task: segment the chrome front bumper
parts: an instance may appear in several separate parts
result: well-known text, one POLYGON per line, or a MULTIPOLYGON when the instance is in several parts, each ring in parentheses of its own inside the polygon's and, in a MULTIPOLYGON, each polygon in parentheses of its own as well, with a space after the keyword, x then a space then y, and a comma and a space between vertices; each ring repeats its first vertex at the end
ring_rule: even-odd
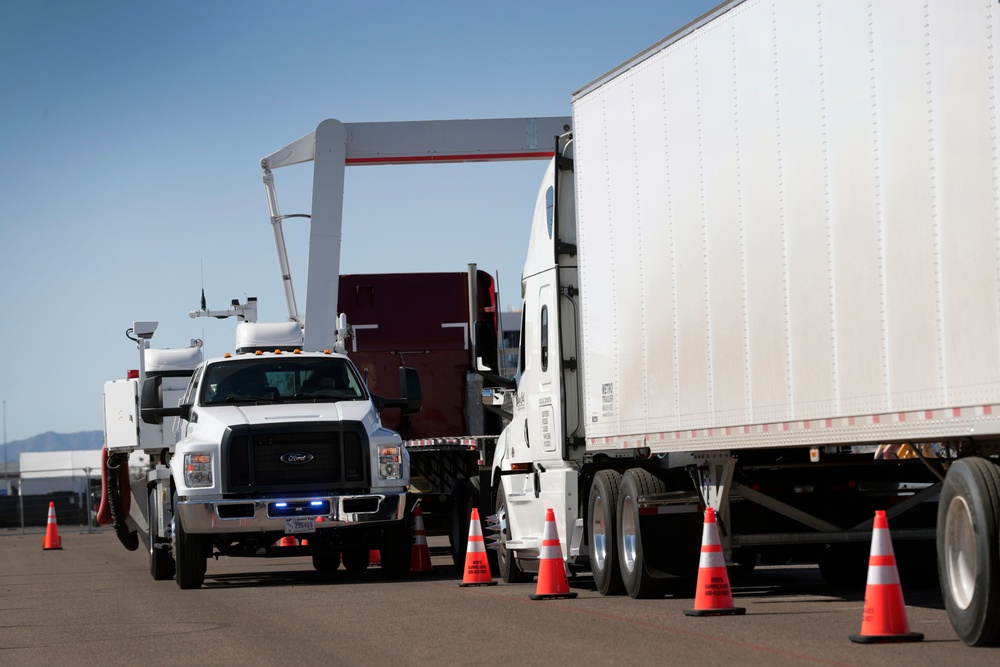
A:
POLYGON ((405 492, 383 494, 299 496, 260 499, 208 500, 178 500, 175 513, 181 521, 185 531, 192 534, 216 534, 250 532, 285 532, 286 519, 316 517, 316 531, 341 528, 354 524, 383 522, 388 523, 402 520, 405 512, 405 492), (279 508, 281 503, 302 506, 303 510, 293 513, 279 508), (318 513, 305 507, 314 502, 324 503, 323 509, 318 513))

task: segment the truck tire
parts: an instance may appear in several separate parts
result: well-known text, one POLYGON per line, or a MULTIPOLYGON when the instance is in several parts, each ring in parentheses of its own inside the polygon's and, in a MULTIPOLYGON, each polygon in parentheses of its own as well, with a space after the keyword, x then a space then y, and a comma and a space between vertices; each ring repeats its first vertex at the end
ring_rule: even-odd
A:
POLYGON ((617 542, 621 576, 626 592, 634 599, 645 599, 663 597, 668 591, 668 580, 651 574, 647 565, 640 528, 638 498, 644 496, 667 491, 663 482, 644 469, 633 468, 626 471, 622 478, 622 484, 617 506, 618 537, 617 542))
POLYGON ((452 487, 450 501, 450 515, 449 538, 454 565, 461 572, 465 562, 471 511, 469 497, 469 478, 458 477, 452 487))
POLYGON ((367 547, 360 547, 343 550, 341 556, 346 571, 352 573, 361 573, 367 571, 370 563, 371 550, 367 547))
POLYGON ((937 520, 937 554, 942 594, 949 619, 956 633, 963 642, 971 646, 1000 646, 1000 537, 1000 468, 990 460, 969 457, 956 461, 950 466, 941 490, 937 520))
POLYGON ((532 573, 524 571, 517 562, 515 557, 505 548, 504 543, 511 536, 507 522, 506 498, 502 483, 498 489, 495 506, 495 512, 500 530, 500 540, 496 551, 498 571, 501 578, 505 583, 527 583, 532 581, 533 577, 532 573))
MULTIPOLYGON (((479 477, 456 479, 452 489, 451 504, 451 524, 449 534, 453 561, 457 569, 462 572, 465 566, 472 507, 479 508, 481 500, 481 486, 479 477)), ((487 549, 487 559, 492 571, 498 571, 499 567, 496 549, 487 549)), ((484 519, 484 512, 480 510, 480 520, 484 519)))
POLYGON ((202 536, 185 533, 181 522, 175 513, 172 521, 173 531, 173 557, 176 569, 175 578, 180 589, 197 589, 201 587, 204 581, 207 567, 207 557, 202 536))
POLYGON ((592 483, 588 503, 588 535, 590 551, 591 570, 598 590, 602 595, 622 595, 625 589, 621 574, 617 549, 617 511, 622 477, 619 472, 612 470, 602 470, 596 474, 592 483))
POLYGON ((330 553, 318 553, 312 555, 312 561, 314 569, 322 575, 331 575, 337 572, 339 568, 341 559, 339 551, 330 553))
POLYGON ((158 522, 159 514, 155 500, 156 491, 154 490, 149 493, 147 518, 149 524, 148 541, 150 572, 154 580, 169 580, 175 577, 175 563, 170 550, 165 548, 156 548, 162 542, 156 533, 158 522))
POLYGON ((382 542, 380 551, 381 569, 383 577, 389 579, 402 579, 408 577, 410 570, 411 553, 412 549, 411 522, 411 513, 409 505, 409 496, 407 496, 405 513, 402 521, 384 528, 382 532, 382 542))

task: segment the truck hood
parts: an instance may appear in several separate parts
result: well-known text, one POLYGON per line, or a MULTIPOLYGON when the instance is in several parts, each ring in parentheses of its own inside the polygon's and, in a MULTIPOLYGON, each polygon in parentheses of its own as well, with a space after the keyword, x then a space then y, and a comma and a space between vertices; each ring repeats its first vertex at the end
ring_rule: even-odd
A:
POLYGON ((201 420, 209 419, 225 426, 242 425, 261 425, 279 422, 285 423, 300 421, 306 422, 323 421, 363 421, 370 432, 378 423, 378 417, 370 402, 366 400, 332 402, 222 406, 202 407, 198 409, 201 420))

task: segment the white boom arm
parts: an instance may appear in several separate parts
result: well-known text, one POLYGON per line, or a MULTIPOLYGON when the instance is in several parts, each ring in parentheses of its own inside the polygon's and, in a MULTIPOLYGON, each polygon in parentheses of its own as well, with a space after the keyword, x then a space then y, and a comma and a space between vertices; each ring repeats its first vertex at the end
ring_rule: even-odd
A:
POLYGON ((345 168, 349 165, 371 165, 498 161, 548 159, 554 155, 555 137, 571 130, 571 117, 347 123, 332 119, 321 122, 315 131, 262 159, 261 164, 290 320, 304 325, 304 350, 332 349, 337 328, 337 306, 345 168), (273 169, 313 160, 313 191, 309 246, 306 302, 308 318, 304 320, 297 311, 281 224, 284 217, 279 213, 272 174, 273 169))

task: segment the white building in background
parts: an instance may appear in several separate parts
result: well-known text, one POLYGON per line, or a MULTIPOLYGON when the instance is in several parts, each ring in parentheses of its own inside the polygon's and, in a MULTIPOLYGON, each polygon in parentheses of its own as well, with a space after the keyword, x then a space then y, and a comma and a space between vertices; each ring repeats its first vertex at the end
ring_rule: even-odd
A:
MULTIPOLYGON (((39 452, 20 453, 20 472, 22 495, 44 495, 57 492, 73 492, 81 494, 86 493, 88 479, 99 483, 101 478, 101 450, 78 450, 74 451, 39 452)), ((132 453, 129 458, 129 465, 133 480, 137 475, 143 479, 149 463, 148 456, 141 451, 132 453)))

